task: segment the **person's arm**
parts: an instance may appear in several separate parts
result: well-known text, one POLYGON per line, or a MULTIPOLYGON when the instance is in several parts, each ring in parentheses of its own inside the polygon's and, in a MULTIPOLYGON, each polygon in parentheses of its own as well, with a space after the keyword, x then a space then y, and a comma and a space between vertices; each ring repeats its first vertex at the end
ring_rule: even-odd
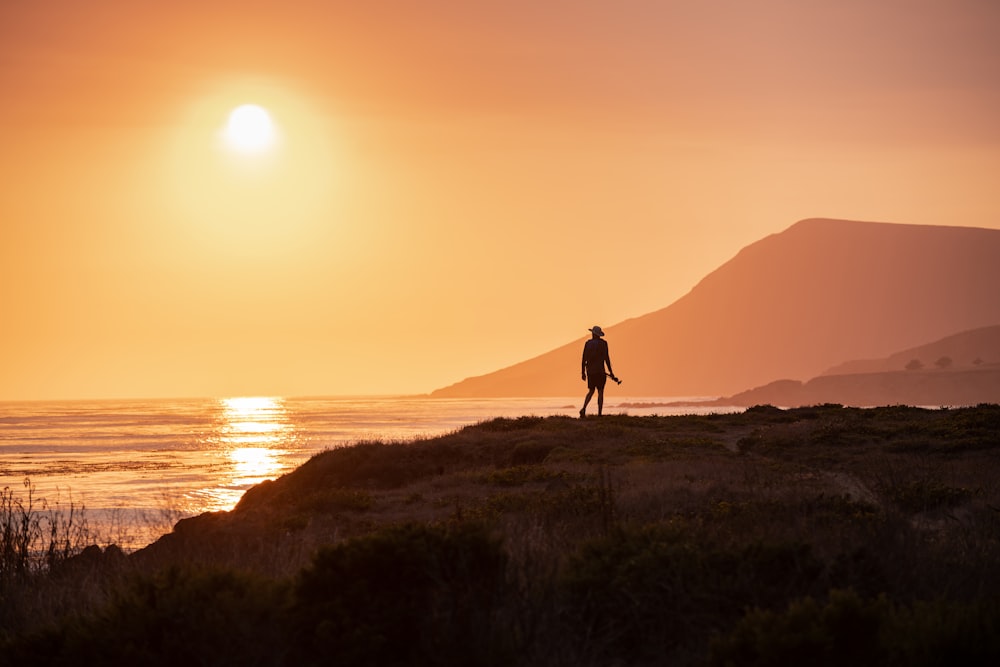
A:
POLYGON ((586 380, 586 369, 587 347, 585 343, 583 350, 581 362, 581 376, 583 380, 586 380))
POLYGON ((605 362, 607 366, 609 375, 614 378, 614 374, 612 368, 610 357, 609 348, 606 343, 604 347, 605 355, 605 362))

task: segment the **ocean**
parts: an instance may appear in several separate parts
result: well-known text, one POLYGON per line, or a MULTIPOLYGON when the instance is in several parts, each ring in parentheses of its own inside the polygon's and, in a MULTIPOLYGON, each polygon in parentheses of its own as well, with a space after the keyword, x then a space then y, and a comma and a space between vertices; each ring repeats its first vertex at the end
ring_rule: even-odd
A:
MULTIPOLYGON (((329 397, 313 398, 237 397, 220 399, 119 400, 0 403, 0 482, 27 506, 29 489, 33 506, 65 512, 82 509, 91 529, 99 535, 113 534, 123 546, 139 547, 167 531, 176 519, 204 512, 233 509, 247 488, 290 471, 321 451, 364 441, 403 441, 439 435, 496 417, 576 415, 583 398, 430 399, 423 397, 329 397)), ((605 412, 638 415, 725 411, 718 408, 709 409, 664 407, 671 399, 606 399, 605 412)))

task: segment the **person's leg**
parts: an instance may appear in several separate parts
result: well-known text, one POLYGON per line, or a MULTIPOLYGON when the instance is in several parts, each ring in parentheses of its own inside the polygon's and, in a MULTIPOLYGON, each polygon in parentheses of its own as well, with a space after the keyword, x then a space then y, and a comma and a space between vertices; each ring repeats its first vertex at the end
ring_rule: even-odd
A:
POLYGON ((598 391, 598 415, 601 416, 603 412, 604 392, 604 388, 599 386, 598 391))
POLYGON ((582 418, 585 414, 586 409, 592 397, 594 392, 594 388, 592 386, 585 397, 583 405, 579 413, 582 418))

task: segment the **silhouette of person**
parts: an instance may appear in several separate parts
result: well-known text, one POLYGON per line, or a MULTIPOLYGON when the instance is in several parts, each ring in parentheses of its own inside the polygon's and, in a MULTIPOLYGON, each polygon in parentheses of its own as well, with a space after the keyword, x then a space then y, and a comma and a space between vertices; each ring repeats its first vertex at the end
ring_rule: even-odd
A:
POLYGON ((591 328, 592 338, 585 343, 582 356, 581 369, 582 379, 588 382, 588 392, 584 400, 583 406, 579 412, 581 418, 585 417, 586 409, 596 389, 598 393, 598 415, 602 415, 603 409, 604 390, 607 378, 604 368, 606 364, 608 374, 614 376, 612 369, 607 342, 602 339, 604 333, 599 325, 591 328))

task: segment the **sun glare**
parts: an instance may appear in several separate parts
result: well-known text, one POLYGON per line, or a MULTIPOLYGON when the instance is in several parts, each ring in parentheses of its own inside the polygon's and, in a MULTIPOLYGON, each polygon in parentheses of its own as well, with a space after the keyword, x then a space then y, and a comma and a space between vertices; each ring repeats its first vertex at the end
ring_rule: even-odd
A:
POLYGON ((266 80, 227 81, 221 80, 204 84, 211 92, 180 107, 171 132, 164 135, 164 197, 171 210, 164 212, 183 225, 193 245, 188 250, 211 253, 211 261, 225 261, 231 268, 251 256, 265 256, 281 261, 296 261, 302 251, 315 251, 331 231, 330 220, 343 202, 339 197, 347 170, 336 167, 344 157, 336 152, 335 117, 296 90, 288 89, 266 80))
POLYGON ((242 153, 258 153, 263 152, 271 148, 275 142, 276 134, 274 124, 268 111, 262 107, 254 104, 244 104, 233 109, 229 116, 224 133, 227 144, 233 149, 242 153))

